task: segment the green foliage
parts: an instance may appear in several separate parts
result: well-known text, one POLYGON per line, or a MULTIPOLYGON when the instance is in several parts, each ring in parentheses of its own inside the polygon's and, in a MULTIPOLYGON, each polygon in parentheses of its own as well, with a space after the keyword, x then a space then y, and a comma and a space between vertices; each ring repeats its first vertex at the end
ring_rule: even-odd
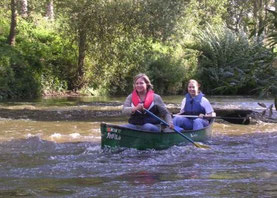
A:
POLYGON ((178 57, 179 53, 177 48, 169 47, 160 43, 152 43, 152 54, 148 57, 146 61, 147 65, 146 69, 149 76, 156 92, 163 95, 176 94, 183 90, 182 85, 185 78, 187 76, 185 67, 181 57, 178 57))
POLYGON ((257 70, 254 77, 257 79, 257 83, 254 89, 253 88, 253 92, 258 94, 260 96, 258 97, 271 96, 276 96, 277 94, 277 80, 276 82, 277 75, 277 71, 276 60, 275 55, 270 55, 272 56, 267 56, 267 57, 260 65, 257 69, 257 70))
POLYGON ((182 89, 182 85, 185 74, 185 69, 181 60, 174 54, 172 49, 159 43, 154 43, 150 40, 146 40, 142 38, 135 41, 121 40, 116 40, 119 42, 109 46, 109 56, 103 55, 103 49, 99 51, 99 56, 94 56, 101 58, 93 61, 102 63, 102 68, 100 65, 92 63, 92 67, 88 69, 90 75, 89 80, 92 83, 88 86, 94 87, 94 90, 101 89, 100 94, 120 95, 129 93, 133 88, 133 77, 139 73, 147 73, 151 79, 156 91, 161 94, 176 94, 182 89))
MULTIPOLYGON (((249 32, 256 29, 262 34, 267 33, 266 38, 273 50, 276 43, 276 14, 273 10, 271 15, 266 15, 264 10, 255 10, 255 2, 251 1, 207 0, 203 1, 193 0, 141 0, 137 1, 129 0, 119 0, 115 1, 97 0, 93 1, 87 0, 76 1, 70 0, 54 0, 55 16, 55 21, 50 21, 44 18, 46 9, 47 0, 37 1, 28 1, 28 18, 22 19, 18 15, 16 45, 13 49, 5 44, 9 33, 10 17, 9 5, 10 1, 4 0, 0 2, 0 48, 1 52, 0 57, 0 98, 23 97, 35 97, 41 93, 62 92, 68 89, 73 90, 81 88, 93 94, 102 94, 117 95, 128 94, 133 88, 133 76, 141 72, 147 73, 150 77, 158 94, 171 94, 182 93, 186 88, 184 84, 189 78, 196 78, 201 80, 205 92, 216 94, 260 94, 275 93, 276 85, 276 69, 272 63, 275 56, 261 41, 261 36, 249 40, 249 32), (225 20, 228 28, 221 27, 225 20), (207 22, 216 28, 207 27, 207 22), (245 34, 239 30, 244 29, 245 34)), ((259 8, 266 7, 271 3, 263 1, 259 8)))
POLYGON ((14 81, 15 80, 13 70, 11 69, 12 68, 5 65, 9 65, 9 61, 8 57, 3 57, 5 56, 1 55, 0 60, 0 95, 0 99, 3 99, 8 98, 8 97, 13 95, 12 91, 10 87, 10 85, 12 85, 14 81))
POLYGON ((94 59, 87 71, 87 73, 89 76, 90 86, 95 89, 99 89, 103 90, 99 93, 104 93, 112 95, 119 95, 129 93, 132 89, 132 80, 134 75, 140 72, 146 72, 145 63, 145 57, 147 57, 150 52, 151 43, 139 38, 135 41, 129 40, 124 40, 121 38, 115 38, 113 43, 106 48, 104 46, 101 50, 101 46, 93 46, 96 48, 100 47, 99 50, 95 49, 94 59))
POLYGON ((86 75, 82 77, 79 75, 78 77, 83 78, 83 81, 86 86, 91 86, 96 89, 103 89, 103 92, 113 94, 121 94, 126 92, 130 87, 127 81, 131 79, 134 74, 141 70, 145 70, 142 65, 146 65, 144 56, 151 52, 148 48, 148 40, 167 40, 173 32, 180 10, 184 8, 186 0, 162 1, 154 0, 138 1, 136 2, 127 0, 113 1, 106 1, 102 0, 94 1, 76 1, 67 0, 58 2, 58 7, 66 11, 62 13, 65 23, 69 24, 68 30, 79 49, 79 54, 86 54, 87 58, 79 56, 79 64, 84 60, 86 65, 78 64, 78 71, 85 71, 86 75), (99 80, 99 73, 104 79, 99 80))
MULTIPOLYGON (((6 35, 8 35, 9 31, 9 21, 5 19, 4 15, 3 14, 5 13, 0 13, 0 40, 2 41, 7 40, 6 35)), ((1 12, 1 8, 0 10, 1 12)))
MULTIPOLYGON (((76 58, 74 51, 76 49, 69 40, 64 38, 58 33, 56 31, 54 26, 41 16, 38 15, 34 17, 34 21, 28 21, 18 18, 16 44, 13 48, 5 44, 7 35, 2 38, 1 52, 1 72, 7 75, 1 75, 2 89, 1 94, 3 98, 31 98, 40 96, 42 92, 64 91, 68 89, 68 85, 71 81, 74 75, 74 65, 76 58)), ((3 20, 1 24, 0 29, 3 28, 3 32, 8 33, 6 23, 7 20, 3 20)))
POLYGON ((250 91, 257 86, 257 81, 265 76, 263 73, 263 66, 272 59, 272 53, 256 40, 249 41, 246 35, 242 33, 235 34, 227 28, 217 27, 209 27, 205 30, 200 32, 196 37, 197 43, 192 48, 199 51, 201 54, 199 58, 199 77, 203 82, 205 91, 209 93, 218 94, 250 94, 250 91))
POLYGON ((76 57, 73 50, 75 50, 68 39, 64 39, 60 34, 55 31, 55 27, 45 19, 37 15, 36 20, 36 26, 32 23, 27 22, 24 20, 21 21, 19 27, 18 25, 19 32, 23 32, 17 36, 18 41, 16 47, 20 49, 27 59, 30 60, 30 67, 37 72, 40 77, 43 92, 60 91, 67 90, 69 84, 73 78, 74 74, 74 64, 76 57))
POLYGON ((270 14, 266 16, 266 17, 265 21, 263 25, 260 29, 260 33, 262 28, 263 32, 266 29, 268 33, 266 36, 265 42, 265 46, 267 46, 271 48, 273 52, 268 56, 266 58, 262 65, 258 68, 260 69, 256 76, 258 76, 258 82, 257 86, 254 90, 259 93, 259 96, 262 97, 267 95, 271 95, 276 96, 277 94, 277 80, 276 82, 277 72, 276 52, 277 36, 277 12, 272 10, 267 10, 270 14))
POLYGON ((132 17, 133 21, 136 21, 136 25, 142 34, 146 37, 151 38, 155 41, 157 40, 162 41, 166 41, 172 37, 178 27, 178 23, 177 23, 179 19, 182 15, 183 10, 187 8, 189 1, 187 0, 168 0, 164 1, 156 0, 143 0, 145 1, 139 1, 138 5, 135 3, 131 6, 135 8, 132 17))
POLYGON ((268 29, 269 33, 268 33, 266 38, 267 44, 269 47, 276 48, 277 40, 277 13, 276 11, 268 10, 270 14, 267 18, 267 20, 263 27, 266 27, 268 29))
POLYGON ((18 51, 3 43, 1 43, 0 48, 0 85, 1 83, 0 90, 0 99, 15 98, 29 98, 38 97, 40 94, 40 89, 39 80, 34 72, 28 66, 28 62, 25 60, 23 55, 18 51))
POLYGON ((174 57, 163 55, 157 60, 155 60, 149 64, 148 73, 153 85, 156 92, 163 95, 175 94, 179 93, 182 89, 182 85, 185 74, 185 70, 182 66, 180 60, 175 60, 174 57))

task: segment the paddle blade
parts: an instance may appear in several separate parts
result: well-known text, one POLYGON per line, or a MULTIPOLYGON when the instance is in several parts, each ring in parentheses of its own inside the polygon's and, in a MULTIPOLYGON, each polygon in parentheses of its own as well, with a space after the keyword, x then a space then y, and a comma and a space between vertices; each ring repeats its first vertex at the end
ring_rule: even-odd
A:
POLYGON ((267 108, 267 106, 263 103, 258 102, 258 105, 262 107, 267 108))
POLYGON ((201 144, 196 142, 193 143, 196 147, 206 149, 210 149, 210 147, 206 145, 201 144))

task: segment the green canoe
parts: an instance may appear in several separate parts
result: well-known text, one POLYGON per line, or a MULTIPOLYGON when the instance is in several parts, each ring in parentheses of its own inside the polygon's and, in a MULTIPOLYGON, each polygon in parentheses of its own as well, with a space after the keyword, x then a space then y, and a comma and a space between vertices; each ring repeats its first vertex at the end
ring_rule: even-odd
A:
MULTIPOLYGON (((128 148, 135 148, 139 150, 152 149, 160 150, 162 149, 166 149, 174 145, 185 145, 192 144, 179 134, 175 132, 155 132, 143 131, 131 129, 117 125, 109 124, 105 123, 101 123, 101 149, 108 148, 117 148, 121 147, 128 148)), ((202 142, 207 140, 211 135, 212 131, 212 127, 213 121, 211 121, 210 125, 200 130, 192 130, 184 131, 183 134, 197 142, 202 142)))

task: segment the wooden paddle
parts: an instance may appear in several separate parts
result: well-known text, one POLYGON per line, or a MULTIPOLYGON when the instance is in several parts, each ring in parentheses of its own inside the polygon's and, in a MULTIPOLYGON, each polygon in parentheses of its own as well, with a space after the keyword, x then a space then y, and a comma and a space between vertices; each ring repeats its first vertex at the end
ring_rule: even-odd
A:
MULTIPOLYGON (((175 126, 174 127, 174 131, 186 139, 197 147, 200 148, 210 148, 210 147, 206 145, 200 144, 194 141, 193 140, 182 133, 180 128, 175 126)), ((145 111, 149 114, 154 117, 167 126, 169 126, 169 124, 154 114, 148 110, 146 109, 143 110, 145 111)))
MULTIPOLYGON (((231 117, 215 116, 205 116, 202 118, 207 118, 222 119, 234 124, 244 124, 246 125, 250 123, 250 117, 231 117)), ((176 114, 172 116, 177 116, 191 118, 199 118, 199 116, 195 115, 180 115, 176 114)))

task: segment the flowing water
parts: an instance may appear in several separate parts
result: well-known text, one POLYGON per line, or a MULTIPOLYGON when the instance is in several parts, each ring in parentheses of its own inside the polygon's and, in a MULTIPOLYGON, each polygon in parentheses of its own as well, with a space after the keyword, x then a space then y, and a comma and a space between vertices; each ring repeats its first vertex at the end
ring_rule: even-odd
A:
MULTIPOLYGON (((153 150, 140 151, 133 149, 118 150, 114 151, 106 150, 101 150, 100 145, 101 140, 99 126, 102 121, 118 124, 125 123, 126 118, 114 119, 106 118, 89 121, 28 119, 24 118, 18 119, 12 118, 0 118, 0 197, 114 197, 226 197, 277 197, 277 124, 271 123, 259 123, 248 125, 239 125, 227 123, 215 123, 213 129, 213 136, 207 143, 212 149, 200 149, 193 146, 175 146, 168 149, 159 151, 153 150)), ((2 107, 13 109, 25 109, 39 108, 45 111, 55 108, 92 108, 89 104, 93 99, 88 99, 83 103, 76 106, 76 99, 72 101, 64 100, 58 104, 48 99, 43 102, 2 103, 2 107)), ((213 99, 216 104, 255 106, 254 102, 241 98, 227 99, 213 99)), ((100 107, 109 110, 109 105, 100 107)), ((113 102, 122 102, 122 99, 117 99, 113 102)), ((182 98, 178 98, 173 100, 179 102, 182 98)), ((271 101, 265 101, 267 105, 271 101)))

